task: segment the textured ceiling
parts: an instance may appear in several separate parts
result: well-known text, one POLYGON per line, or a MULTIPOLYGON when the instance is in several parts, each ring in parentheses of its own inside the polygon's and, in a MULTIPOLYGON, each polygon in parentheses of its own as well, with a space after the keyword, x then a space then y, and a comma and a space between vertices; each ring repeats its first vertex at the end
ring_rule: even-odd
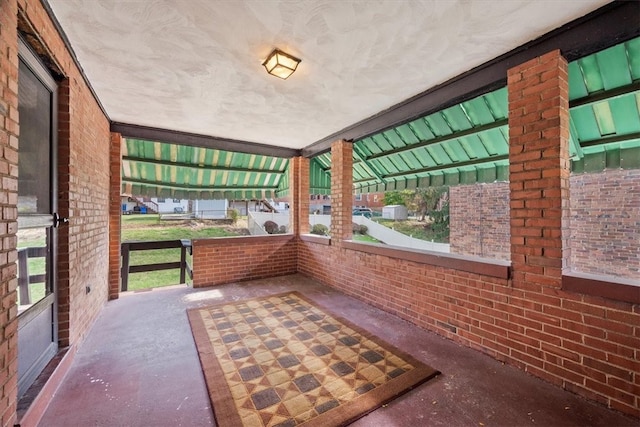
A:
POLYGON ((93 88, 113 121, 287 147, 301 148, 464 72, 591 11, 608 2, 600 0, 561 1, 551 0, 470 1, 464 0, 402 1, 346 1, 324 0, 307 1, 115 0, 48 0, 93 88), (275 46, 303 59, 297 72, 286 81, 267 75, 260 63, 275 46))

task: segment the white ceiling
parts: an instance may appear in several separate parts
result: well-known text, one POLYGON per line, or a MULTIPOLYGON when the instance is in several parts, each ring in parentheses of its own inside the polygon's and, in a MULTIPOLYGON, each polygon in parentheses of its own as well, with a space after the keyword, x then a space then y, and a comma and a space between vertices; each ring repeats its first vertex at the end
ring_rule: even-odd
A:
POLYGON ((260 0, 48 0, 96 93, 113 121, 295 148, 302 148, 525 43, 609 2, 601 0, 432 0, 428 1, 390 0, 318 0, 300 1, 260 0), (297 71, 286 81, 267 75, 261 64, 274 46, 303 59, 297 71))

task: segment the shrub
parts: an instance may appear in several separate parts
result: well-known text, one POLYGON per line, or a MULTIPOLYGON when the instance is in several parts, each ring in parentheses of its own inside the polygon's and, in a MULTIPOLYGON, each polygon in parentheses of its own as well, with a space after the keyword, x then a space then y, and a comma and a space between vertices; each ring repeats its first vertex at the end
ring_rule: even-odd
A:
POLYGON ((352 233, 355 234, 359 234, 363 235, 367 234, 368 229, 367 226, 363 225, 360 225, 356 223, 352 223, 352 233))
POLYGON ((231 219, 233 224, 235 224, 237 221, 239 217, 239 213, 238 210, 234 209, 228 209, 227 214, 228 219, 231 219))
POLYGON ((278 224, 274 222, 269 220, 264 223, 263 226, 265 230, 268 234, 277 234, 279 228, 278 224))
POLYGON ((310 233, 313 234, 325 236, 328 235, 328 227, 322 224, 316 224, 312 226, 310 233))
POLYGON ((286 226, 284 225, 282 225, 279 227, 278 234, 285 234, 287 233, 286 226))

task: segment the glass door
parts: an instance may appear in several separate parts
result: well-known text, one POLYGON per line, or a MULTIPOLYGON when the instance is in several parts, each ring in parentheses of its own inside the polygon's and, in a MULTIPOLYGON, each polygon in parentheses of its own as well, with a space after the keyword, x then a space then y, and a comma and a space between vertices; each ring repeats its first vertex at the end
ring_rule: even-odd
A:
POLYGON ((19 112, 20 124, 18 172, 18 227, 17 236, 18 260, 18 394, 22 396, 58 350, 57 339, 56 284, 56 226, 58 222, 55 213, 57 204, 56 179, 56 146, 55 142, 56 92, 57 86, 51 75, 22 41, 19 47, 19 112))

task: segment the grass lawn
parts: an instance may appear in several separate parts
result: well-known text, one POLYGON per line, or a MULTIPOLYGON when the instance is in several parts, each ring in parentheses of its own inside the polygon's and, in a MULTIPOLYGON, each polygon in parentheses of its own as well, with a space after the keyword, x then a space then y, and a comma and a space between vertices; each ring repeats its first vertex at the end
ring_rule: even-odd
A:
POLYGON ((438 233, 431 230, 430 223, 413 220, 397 221, 386 219, 376 218, 373 220, 382 225, 409 236, 426 241, 442 243, 449 243, 449 237, 447 232, 445 237, 442 232, 438 233))
POLYGON ((121 215, 122 222, 122 226, 125 227, 129 226, 133 227, 137 226, 154 225, 161 225, 159 214, 131 214, 129 215, 121 215))
MULTIPOLYGON (((160 222, 158 215, 124 215, 122 219, 122 241, 147 241, 188 239, 235 236, 243 234, 241 229, 235 230, 231 227, 200 224, 194 226, 190 223, 178 222, 160 222)), ((180 284, 179 269, 152 272, 136 273, 129 275, 128 291, 180 284)), ((169 262, 175 262, 180 260, 180 249, 167 249, 131 252, 130 265, 139 265, 169 262)))
POLYGON ((374 243, 380 243, 380 241, 368 235, 353 234, 352 239, 355 241, 367 242, 374 243))
POLYGON ((214 227, 198 229, 194 229, 181 225, 176 225, 172 227, 152 228, 146 228, 122 229, 122 241, 143 241, 166 240, 189 239, 202 238, 237 236, 241 234, 230 232, 224 228, 218 227, 214 227))
MULTIPOLYGON (((31 229, 27 230, 18 230, 18 237, 17 248, 36 247, 42 247, 46 246, 45 229, 31 229)), ((35 275, 44 274, 46 267, 45 258, 30 258, 28 261, 28 275, 35 275)), ((29 286, 31 294, 31 302, 32 304, 45 297, 45 283, 33 283, 29 286)), ((18 293, 18 305, 20 305, 19 291, 18 293)))

